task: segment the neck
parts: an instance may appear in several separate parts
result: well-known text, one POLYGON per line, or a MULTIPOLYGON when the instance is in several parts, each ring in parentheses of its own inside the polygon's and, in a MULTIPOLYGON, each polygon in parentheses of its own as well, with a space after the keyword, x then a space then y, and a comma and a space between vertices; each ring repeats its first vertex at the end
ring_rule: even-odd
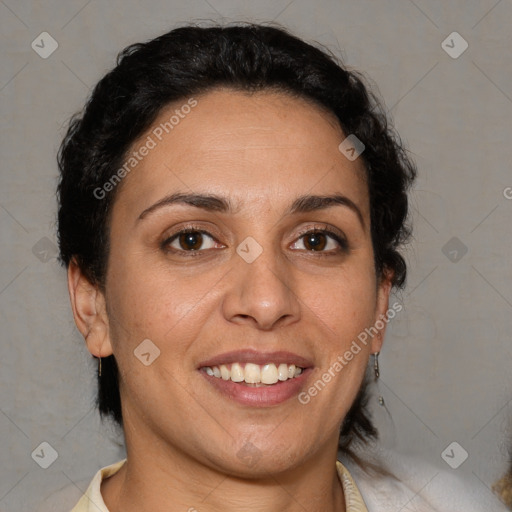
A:
POLYGON ((278 473, 260 471, 251 479, 221 471, 211 463, 196 460, 177 449, 171 449, 160 441, 141 445, 130 443, 127 435, 127 461, 117 473, 102 483, 101 492, 109 512, 164 512, 204 512, 231 512, 243 510, 247 512, 317 512, 345 512, 345 500, 342 487, 336 471, 336 448, 330 443, 324 450, 278 473))

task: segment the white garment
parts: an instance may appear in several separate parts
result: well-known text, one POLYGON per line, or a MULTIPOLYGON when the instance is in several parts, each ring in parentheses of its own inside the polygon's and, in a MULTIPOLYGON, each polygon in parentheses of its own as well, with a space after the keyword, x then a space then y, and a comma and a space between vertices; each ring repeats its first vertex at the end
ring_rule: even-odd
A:
POLYGON ((374 458, 376 462, 382 461, 397 478, 382 476, 368 475, 357 465, 341 456, 340 459, 353 477, 366 504, 369 512, 510 512, 493 492, 476 475, 462 475, 460 471, 433 466, 419 459, 405 456, 396 452, 379 448, 379 456, 374 458))

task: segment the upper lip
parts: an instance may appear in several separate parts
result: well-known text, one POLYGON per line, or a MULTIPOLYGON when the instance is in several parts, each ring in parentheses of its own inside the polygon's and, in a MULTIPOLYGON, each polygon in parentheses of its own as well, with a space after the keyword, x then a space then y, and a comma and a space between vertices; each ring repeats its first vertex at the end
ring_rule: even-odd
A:
POLYGON ((269 363, 281 364, 282 363, 291 364, 303 368, 307 368, 313 366, 312 362, 303 357, 293 353, 285 351, 263 352, 250 349, 246 349, 223 353, 203 361, 199 363, 198 368, 206 367, 219 366, 223 364, 228 364, 237 362, 242 363, 251 363, 261 365, 269 363))

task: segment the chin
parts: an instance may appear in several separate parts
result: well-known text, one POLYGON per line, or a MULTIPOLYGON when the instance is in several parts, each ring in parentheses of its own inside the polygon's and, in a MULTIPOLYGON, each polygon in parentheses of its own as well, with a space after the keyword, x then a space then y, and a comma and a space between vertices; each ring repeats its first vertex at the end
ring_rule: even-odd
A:
POLYGON ((246 479, 267 477, 271 474, 277 474, 288 470, 294 468, 300 459, 299 448, 300 447, 288 444, 273 445, 269 443, 264 447, 258 447, 249 441, 231 453, 221 453, 209 454, 208 458, 210 463, 214 469, 223 473, 236 476, 246 479))

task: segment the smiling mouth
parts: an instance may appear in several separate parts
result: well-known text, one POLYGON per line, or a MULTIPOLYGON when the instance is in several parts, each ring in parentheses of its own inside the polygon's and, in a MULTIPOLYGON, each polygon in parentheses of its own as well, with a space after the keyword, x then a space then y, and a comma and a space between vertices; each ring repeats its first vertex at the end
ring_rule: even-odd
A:
POLYGON ((223 380, 246 385, 253 387, 260 387, 272 385, 292 379, 300 376, 304 369, 293 364, 281 363, 282 364, 268 363, 261 365, 250 363, 234 363, 211 366, 206 366, 199 369, 208 375, 223 380))

